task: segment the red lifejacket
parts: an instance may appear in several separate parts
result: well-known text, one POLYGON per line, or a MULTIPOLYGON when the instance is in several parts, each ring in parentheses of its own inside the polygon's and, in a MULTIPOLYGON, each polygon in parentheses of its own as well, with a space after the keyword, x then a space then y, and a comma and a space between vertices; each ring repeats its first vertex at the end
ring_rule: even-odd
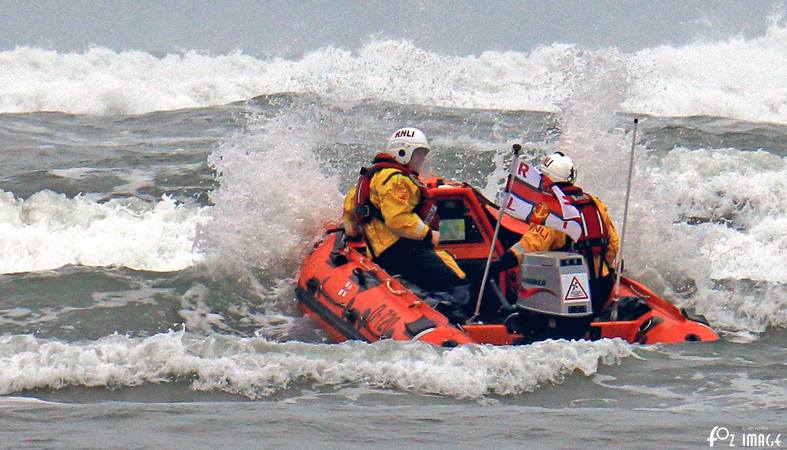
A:
POLYGON ((573 185, 560 183, 559 187, 577 209, 582 220, 583 230, 581 235, 576 242, 569 238, 567 241, 566 250, 582 254, 587 260, 591 270, 591 275, 595 278, 594 256, 600 256, 601 264, 606 264, 605 256, 608 248, 610 236, 607 228, 604 223, 601 213, 593 197, 586 193, 580 188, 573 185))
POLYGON ((433 230, 437 230, 439 226, 439 217, 437 213, 437 206, 428 190, 417 178, 418 174, 406 166, 398 162, 391 156, 381 153, 374 158, 372 167, 362 168, 356 185, 356 192, 354 212, 355 220, 363 233, 362 226, 368 223, 374 218, 384 221, 381 211, 370 200, 370 188, 372 177, 381 170, 389 168, 396 169, 382 184, 386 184, 393 176, 402 175, 409 177, 418 187, 420 194, 419 202, 413 211, 433 230))

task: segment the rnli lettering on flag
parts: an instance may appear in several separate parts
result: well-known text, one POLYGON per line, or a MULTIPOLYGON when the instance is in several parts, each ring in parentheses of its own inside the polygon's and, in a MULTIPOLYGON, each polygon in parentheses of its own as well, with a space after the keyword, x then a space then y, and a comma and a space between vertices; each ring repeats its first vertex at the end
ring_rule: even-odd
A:
POLYGON ((517 164, 512 185, 507 187, 511 194, 503 212, 529 223, 540 224, 557 230, 569 235, 575 242, 581 236, 583 228, 579 212, 576 208, 560 189, 549 181, 538 169, 530 165, 520 158, 517 164))

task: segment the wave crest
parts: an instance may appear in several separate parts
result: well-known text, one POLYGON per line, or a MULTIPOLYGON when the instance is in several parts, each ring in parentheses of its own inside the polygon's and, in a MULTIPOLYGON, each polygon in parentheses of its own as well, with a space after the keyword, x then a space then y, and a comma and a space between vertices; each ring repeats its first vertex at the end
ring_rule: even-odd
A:
POLYGON ((224 336, 196 337, 180 332, 172 332, 143 339, 114 335, 87 343, 68 343, 40 340, 30 336, 0 337, 0 394, 4 395, 25 390, 44 388, 60 389, 66 386, 119 387, 191 379, 192 388, 198 390, 219 390, 255 399, 271 395, 302 383, 324 387, 339 386, 348 383, 460 398, 479 398, 489 395, 509 396, 533 391, 542 386, 559 383, 577 370, 588 376, 598 372, 599 363, 610 365, 634 354, 629 345, 619 340, 587 341, 548 341, 520 347, 467 346, 445 350, 425 344, 387 341, 371 344, 352 342, 341 344, 274 343, 260 339, 224 336))
POLYGON ((178 204, 169 196, 164 195, 158 203, 153 204, 137 199, 115 199, 101 203, 88 196, 69 197, 50 191, 41 191, 26 199, 16 198, 13 193, 0 191, 0 273, 11 273, 49 270, 71 264, 90 266, 121 266, 133 269, 155 271, 173 271, 185 269, 202 258, 193 248, 197 224, 206 220, 205 208, 191 208, 178 204))
POLYGON ((24 112, 52 110, 83 114, 136 114, 154 111, 219 105, 264 95, 287 92, 316 94, 346 99, 373 99, 397 103, 485 109, 557 111, 571 92, 573 75, 588 58, 602 62, 595 69, 600 72, 619 70, 618 59, 623 59, 629 91, 627 96, 618 106, 618 110, 662 116, 708 115, 763 122, 787 123, 787 86, 781 81, 787 78, 787 26, 774 22, 763 36, 694 43, 678 47, 662 46, 622 55, 617 49, 585 50, 569 44, 550 44, 528 52, 506 51, 486 51, 479 55, 453 56, 421 49, 407 41, 374 39, 355 52, 333 47, 317 49, 296 60, 277 58, 261 59, 238 52, 215 56, 192 51, 158 57, 139 51, 116 52, 105 48, 92 48, 82 53, 63 53, 26 47, 0 53, 0 112, 24 112), (604 59, 615 60, 610 66, 603 63, 604 59))

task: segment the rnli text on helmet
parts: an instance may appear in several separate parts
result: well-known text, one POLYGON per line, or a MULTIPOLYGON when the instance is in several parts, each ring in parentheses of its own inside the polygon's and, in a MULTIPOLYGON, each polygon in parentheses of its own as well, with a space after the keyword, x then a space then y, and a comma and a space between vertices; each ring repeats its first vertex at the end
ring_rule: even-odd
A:
POLYGON ((399 130, 395 133, 394 138, 409 137, 411 137, 410 138, 415 136, 415 134, 413 130, 403 129, 404 130, 399 130))

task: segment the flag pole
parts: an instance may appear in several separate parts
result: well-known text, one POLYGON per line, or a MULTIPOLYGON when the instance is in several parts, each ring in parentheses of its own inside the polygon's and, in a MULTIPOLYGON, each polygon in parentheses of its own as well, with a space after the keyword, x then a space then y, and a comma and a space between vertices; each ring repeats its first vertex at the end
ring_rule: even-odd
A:
POLYGON ((514 144, 512 148, 513 150, 513 157, 508 176, 505 195, 502 203, 500 207, 495 228, 486 263, 481 285, 477 299, 477 302, 474 314, 467 322, 474 322, 480 314, 480 309, 488 277, 492 259, 500 228, 505 208, 507 207, 510 198, 511 192, 513 186, 515 169, 519 159, 518 157, 521 150, 521 144, 514 144))
MULTIPOLYGON (((620 246, 620 250, 617 256, 617 260, 616 269, 617 273, 614 292, 615 292, 615 303, 620 295, 620 284, 623 260, 623 252, 625 240, 628 210, 634 163, 634 156, 636 139, 638 124, 638 118, 634 118, 634 123, 630 155, 630 159, 626 194, 624 210, 624 214, 620 246)), ((616 308, 612 310, 616 313, 616 308)))

